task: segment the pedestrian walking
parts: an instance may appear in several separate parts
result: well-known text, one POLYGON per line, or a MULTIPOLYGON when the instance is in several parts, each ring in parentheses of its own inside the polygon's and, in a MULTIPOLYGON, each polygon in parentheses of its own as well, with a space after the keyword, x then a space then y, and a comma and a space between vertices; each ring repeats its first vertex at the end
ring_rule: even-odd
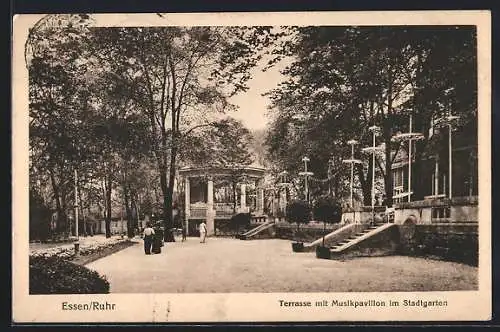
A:
POLYGON ((147 223, 146 227, 143 232, 144 238, 144 250, 146 255, 150 255, 155 233, 154 229, 153 229, 149 223, 147 223))
POLYGON ((160 234, 157 231, 157 233, 153 235, 152 246, 152 252, 153 254, 157 254, 161 253, 161 248, 163 245, 162 240, 163 242, 163 240, 160 234))
POLYGON ((205 222, 202 221, 199 226, 200 239, 200 243, 205 243, 206 236, 207 230, 205 222))
POLYGON ((187 233, 186 227, 183 223, 182 228, 182 241, 183 243, 186 239, 187 233))

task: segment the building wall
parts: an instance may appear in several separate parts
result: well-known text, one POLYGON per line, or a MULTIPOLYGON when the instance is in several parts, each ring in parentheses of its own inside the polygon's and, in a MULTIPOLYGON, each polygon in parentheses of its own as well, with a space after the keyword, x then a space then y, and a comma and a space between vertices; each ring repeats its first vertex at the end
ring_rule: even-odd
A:
POLYGON ((398 252, 404 255, 428 257, 438 257, 445 260, 454 261, 471 265, 477 266, 479 249, 478 242, 478 224, 452 224, 444 225, 424 224, 408 225, 399 225, 400 243, 398 252))
MULTIPOLYGON (((123 220, 113 220, 112 219, 110 227, 112 236, 113 235, 125 233, 127 232, 127 220, 125 219, 123 220)), ((101 233, 105 234, 106 230, 105 225, 105 220, 102 220, 100 229, 101 233)))
POLYGON ((455 197, 450 200, 446 199, 426 200, 403 203, 395 205, 395 223, 400 224, 404 224, 409 219, 416 224, 458 223, 478 223, 478 196, 472 196, 470 197, 455 197))
MULTIPOLYGON (((366 223, 371 221, 372 217, 372 212, 371 207, 360 207, 354 210, 344 210, 342 214, 342 224, 355 223, 366 223)), ((384 220, 385 213, 386 207, 375 206, 375 220, 384 220)))

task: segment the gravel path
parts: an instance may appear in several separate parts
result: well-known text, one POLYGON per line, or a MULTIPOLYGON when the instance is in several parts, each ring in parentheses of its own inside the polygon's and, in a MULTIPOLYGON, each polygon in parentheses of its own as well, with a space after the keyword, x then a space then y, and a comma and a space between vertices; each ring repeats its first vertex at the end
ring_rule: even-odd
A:
POLYGON ((91 263, 86 266, 106 276, 111 283, 111 293, 187 293, 210 292, 351 292, 390 291, 426 291, 471 290, 477 289, 477 267, 455 263, 401 256, 355 258, 351 260, 341 261, 316 259, 315 253, 292 253, 290 241, 277 239, 245 241, 225 238, 208 238, 206 243, 202 244, 197 238, 189 238, 186 242, 166 243, 161 254, 146 256, 141 243, 91 263))

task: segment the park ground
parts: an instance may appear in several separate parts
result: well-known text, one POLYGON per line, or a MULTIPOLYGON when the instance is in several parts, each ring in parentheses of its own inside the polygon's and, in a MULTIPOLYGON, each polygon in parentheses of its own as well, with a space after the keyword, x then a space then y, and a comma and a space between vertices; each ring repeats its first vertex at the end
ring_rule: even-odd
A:
POLYGON ((294 253, 288 240, 271 239, 246 241, 226 238, 209 238, 206 243, 200 243, 197 238, 190 238, 185 242, 166 243, 161 254, 144 255, 142 240, 137 244, 86 265, 90 269, 96 270, 110 280, 110 293, 193 293, 206 292, 210 293, 229 292, 359 292, 382 291, 434 291, 473 290, 477 289, 477 268, 457 263, 403 256, 365 257, 342 261, 317 259, 314 253, 294 253))

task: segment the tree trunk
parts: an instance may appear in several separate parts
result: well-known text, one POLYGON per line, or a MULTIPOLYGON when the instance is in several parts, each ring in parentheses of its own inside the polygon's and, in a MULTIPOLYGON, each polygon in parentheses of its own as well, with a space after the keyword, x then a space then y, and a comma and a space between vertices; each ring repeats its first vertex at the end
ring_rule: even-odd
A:
POLYGON ((169 172, 169 178, 167 190, 167 193, 164 197, 165 224, 164 242, 175 242, 175 238, 172 232, 173 224, 172 216, 173 198, 173 194, 175 182, 176 168, 176 155, 177 151, 175 147, 175 141, 171 151, 170 165, 169 172))
POLYGON ((106 193, 105 197, 106 203, 106 209, 105 230, 105 234, 106 238, 110 238, 111 236, 111 217, 112 209, 111 211, 112 204, 111 200, 112 188, 112 179, 110 174, 109 173, 106 177, 106 181, 105 188, 106 193))
MULTIPOLYGON (((95 231, 94 228, 95 224, 94 220, 91 220, 90 226, 89 229, 89 235, 92 236, 93 236, 95 231)), ((87 215, 90 216, 91 216, 90 204, 87 208, 87 215)))
MULTIPOLYGON (((425 190, 426 184, 423 180, 427 178, 424 176, 420 177, 412 176, 411 183, 412 189, 413 187, 414 194, 412 194, 412 200, 423 200, 425 195, 425 190)), ((415 161, 412 168, 412 174, 423 174, 424 170, 423 167, 424 161, 422 160, 423 148, 418 148, 418 144, 416 144, 417 148, 415 150, 415 161)), ((428 172, 432 172, 432 170, 425 170, 428 172)))
POLYGON ((414 193, 412 196, 414 200, 423 200, 425 195, 431 192, 426 193, 426 188, 431 181, 428 178, 428 173, 422 173, 425 172, 433 172, 426 169, 425 165, 426 161, 422 159, 424 154, 428 140, 428 134, 430 127, 431 118, 425 114, 421 114, 415 118, 415 127, 417 131, 421 131, 424 135, 425 139, 421 141, 416 141, 414 145, 414 155, 415 161, 413 165, 412 172, 414 174, 422 174, 422 177, 413 176, 411 185, 414 189, 414 193), (430 181, 427 184, 426 181, 430 181))
POLYGON ((393 84, 392 70, 389 70, 388 84, 387 103, 387 114, 383 120, 383 137, 385 145, 385 175, 384 182, 385 190, 386 194, 387 206, 393 206, 393 185, 392 162, 391 146, 392 132, 392 128, 393 124, 392 121, 393 107, 392 109, 393 102, 392 98, 393 84))
POLYGON ((139 213, 138 208, 136 194, 134 190, 131 195, 131 199, 132 219, 132 226, 134 230, 138 228, 139 222, 139 213))
POLYGON ((393 183, 392 164, 391 143, 392 145, 391 138, 391 127, 392 125, 388 119, 384 119, 382 133, 383 131, 383 138, 385 145, 384 153, 385 161, 385 165, 384 174, 385 172, 384 181, 384 186, 387 204, 389 207, 393 205, 393 183))
POLYGON ((324 222, 323 234, 322 245, 324 248, 325 244, 326 226, 326 222, 324 222))
POLYGON ((130 196, 129 198, 130 191, 130 187, 125 184, 123 185, 124 195, 124 201, 126 213, 127 227, 127 235, 130 239, 134 237, 134 233, 133 222, 132 213, 130 203, 130 196))
POLYGON ((371 206, 371 162, 370 160, 367 177, 365 178, 362 165, 357 165, 358 176, 361 185, 363 196, 363 205, 366 206, 371 206))
POLYGON ((52 170, 50 170, 50 177, 55 200, 56 202, 57 218, 57 222, 55 230, 58 232, 62 230, 63 221, 65 217, 65 214, 62 207, 61 202, 60 194, 58 186, 56 182, 55 177, 52 170))
POLYGON ((171 207, 172 203, 170 191, 171 191, 170 187, 167 181, 167 171, 165 167, 160 167, 160 183, 163 196, 163 225, 165 229, 163 237, 165 242, 174 242, 173 236, 168 236, 171 235, 170 229, 172 224, 170 223, 172 211, 171 207))
POLYGON ((82 189, 85 189, 81 187, 79 191, 78 189, 79 208, 79 216, 81 216, 83 223, 83 234, 86 238, 87 234, 87 229, 86 218, 83 205, 82 194, 82 189))
POLYGON ((163 203, 164 207, 164 225, 165 229, 164 236, 164 241, 167 242, 175 242, 175 240, 171 231, 172 227, 172 195, 171 193, 173 189, 170 185, 168 188, 167 186, 167 191, 164 195, 163 203))
POLYGON ((61 190, 61 196, 62 208, 64 220, 64 230, 69 238, 70 234, 71 236, 71 227, 68 214, 66 194, 65 194, 64 190, 61 190))

